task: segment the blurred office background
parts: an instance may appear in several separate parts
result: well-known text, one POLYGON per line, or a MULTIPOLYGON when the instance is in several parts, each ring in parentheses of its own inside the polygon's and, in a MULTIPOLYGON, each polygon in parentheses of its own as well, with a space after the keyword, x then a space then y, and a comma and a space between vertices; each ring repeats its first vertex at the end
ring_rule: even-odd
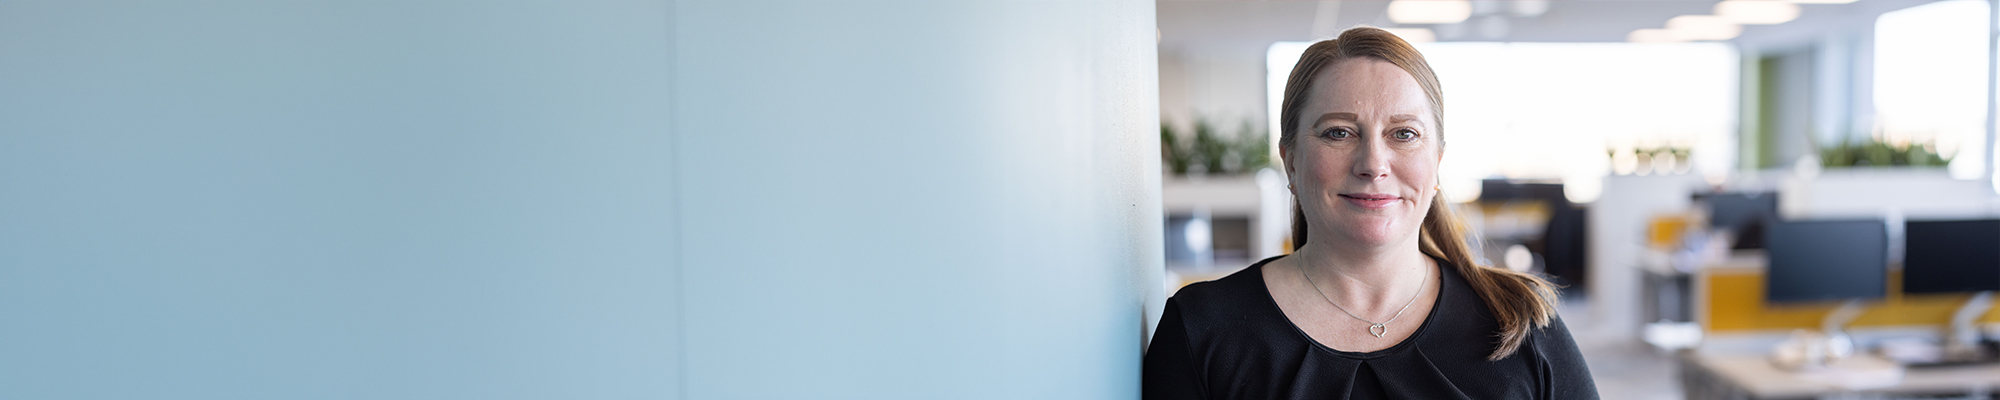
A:
POLYGON ((2000 280, 1992 155, 1994 6, 1982 0, 1736 1, 743 1, 23 1, 0 1, 0 398, 130 399, 373 398, 1136 398, 1140 356, 1164 298, 1182 283, 1213 278, 1283 251, 1286 201, 1271 161, 1274 90, 1302 45, 1360 24, 1389 27, 1417 42, 1441 75, 1450 101, 1446 191, 1470 217, 1493 264, 1545 273, 1565 285, 1563 309, 1607 398, 1991 397, 2000 375, 1989 354, 1998 313, 1981 305, 2000 280))
POLYGON ((1418 44, 1446 88, 1448 151, 1441 168, 1445 194, 1469 218, 1492 265, 1543 273, 1563 286, 1563 313, 1582 346, 1605 398, 1992 398, 2000 384, 2000 309, 1990 308, 1990 291, 2000 290, 2000 196, 1994 191, 1993 137, 1995 8, 1985 0, 1709 1, 1445 1, 1220 2, 1166 1, 1158 3, 1166 290, 1225 275, 1289 249, 1289 197, 1274 159, 1277 110, 1285 77, 1306 45, 1357 25, 1384 27, 1418 44))

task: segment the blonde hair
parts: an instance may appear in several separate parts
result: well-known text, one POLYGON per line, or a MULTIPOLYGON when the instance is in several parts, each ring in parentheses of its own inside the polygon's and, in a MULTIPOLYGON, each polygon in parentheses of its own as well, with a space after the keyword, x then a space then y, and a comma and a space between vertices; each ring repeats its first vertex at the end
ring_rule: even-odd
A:
MULTIPOLYGON (((1420 248, 1425 255, 1446 260, 1454 266, 1491 310, 1500 327, 1495 350, 1489 355, 1488 360, 1501 360, 1516 352, 1532 330, 1548 326, 1555 316, 1555 288, 1547 281, 1535 275, 1479 264, 1468 241, 1466 223, 1449 208, 1441 192, 1433 198, 1420 230, 1420 248)), ((1420 53, 1406 41, 1384 30, 1371 27, 1359 27, 1345 31, 1338 38, 1317 42, 1306 49, 1288 78, 1281 110, 1280 146, 1289 150, 1297 140, 1298 123, 1311 85, 1321 70, 1340 61, 1357 58, 1371 58, 1388 62, 1409 73, 1423 90, 1431 107, 1441 152, 1444 144, 1442 91, 1436 76, 1420 53)), ((1307 223, 1301 205, 1295 200, 1293 204, 1293 250, 1301 249, 1307 242, 1307 223)))

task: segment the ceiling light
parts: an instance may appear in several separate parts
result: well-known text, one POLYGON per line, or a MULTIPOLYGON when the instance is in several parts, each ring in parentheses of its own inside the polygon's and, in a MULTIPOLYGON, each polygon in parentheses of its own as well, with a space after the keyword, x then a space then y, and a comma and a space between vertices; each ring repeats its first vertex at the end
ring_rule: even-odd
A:
POLYGON ((1795 4, 1780 1, 1764 0, 1727 0, 1715 4, 1714 11, 1716 15, 1735 23, 1742 24, 1777 24, 1787 22, 1797 18, 1800 13, 1800 7, 1795 4))
POLYGON ((1631 32, 1628 36, 1628 41, 1636 43, 1664 43, 1681 42, 1685 41, 1671 31, 1666 29, 1639 29, 1631 32))
POLYGON ((1842 4, 1851 3, 1857 0, 1787 0, 1793 3, 1808 4, 1842 4))
POLYGON ((1402 24, 1445 24, 1462 22, 1471 16, 1471 5, 1469 1, 1463 0, 1396 0, 1389 3, 1387 11, 1391 21, 1402 24))
POLYGON ((1410 43, 1426 43, 1436 41, 1436 36, 1432 30, 1427 28, 1385 28, 1383 29, 1397 36, 1410 43))
POLYGON ((1709 15, 1683 15, 1668 20, 1665 27, 1684 40, 1703 41, 1718 41, 1731 39, 1741 34, 1741 29, 1740 25, 1717 16, 1709 15))

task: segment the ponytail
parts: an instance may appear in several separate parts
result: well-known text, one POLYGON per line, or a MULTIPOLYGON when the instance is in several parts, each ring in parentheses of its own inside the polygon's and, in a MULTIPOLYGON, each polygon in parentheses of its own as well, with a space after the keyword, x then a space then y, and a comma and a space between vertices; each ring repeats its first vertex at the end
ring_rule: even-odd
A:
POLYGON ((1473 255, 1464 221, 1448 207, 1443 195, 1439 194, 1433 198, 1420 234, 1421 249, 1426 255, 1445 260, 1454 266, 1491 310, 1500 328, 1496 350, 1488 356, 1488 361, 1498 361, 1514 353, 1527 338, 1531 330, 1548 326, 1556 315, 1555 287, 1539 276, 1477 263, 1478 259, 1473 255))

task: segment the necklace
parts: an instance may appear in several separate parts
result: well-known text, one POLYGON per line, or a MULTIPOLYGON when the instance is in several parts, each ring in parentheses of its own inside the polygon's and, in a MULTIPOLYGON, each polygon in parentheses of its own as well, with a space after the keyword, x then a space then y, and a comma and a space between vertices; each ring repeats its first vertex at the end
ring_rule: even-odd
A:
POLYGON ((1420 284, 1418 292, 1394 315, 1389 319, 1378 323, 1358 316, 1347 310, 1331 300, 1317 285, 1305 271, 1305 263, 1302 257, 1301 262, 1298 266, 1299 271, 1320 295, 1327 302, 1353 318, 1369 324, 1369 333, 1378 338, 1382 337, 1387 331, 1386 324, 1392 322, 1406 311, 1422 293, 1423 284, 1427 284, 1429 273, 1425 273, 1423 280, 1420 284))

